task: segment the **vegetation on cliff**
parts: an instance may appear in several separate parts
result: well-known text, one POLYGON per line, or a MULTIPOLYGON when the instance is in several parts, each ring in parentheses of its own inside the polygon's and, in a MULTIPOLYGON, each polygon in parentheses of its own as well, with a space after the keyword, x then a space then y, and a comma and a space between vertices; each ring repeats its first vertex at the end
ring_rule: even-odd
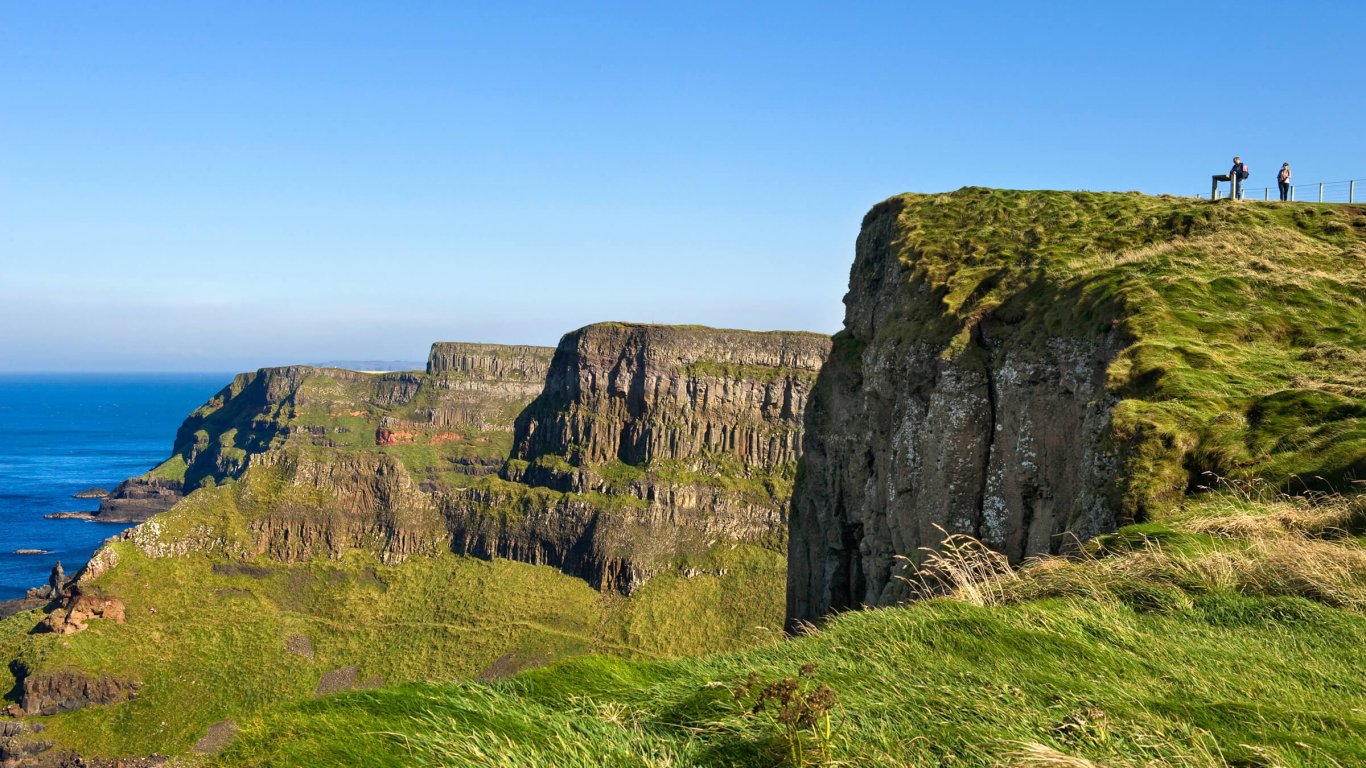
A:
POLYGON ((970 546, 953 564, 961 578, 946 574, 949 595, 913 605, 847 613, 799 639, 736 653, 666 662, 625 661, 598 656, 569 660, 491 684, 425 684, 349 694, 280 710, 252 720, 220 765, 628 766, 793 766, 790 745, 780 726, 734 694, 756 674, 760 684, 800 678, 806 664, 812 685, 825 684, 836 692, 830 731, 804 731, 809 765, 1040 767, 1092 768, 1282 766, 1334 768, 1366 762, 1366 677, 1359 660, 1366 635, 1366 508, 1361 497, 1308 500, 1228 492, 1189 503, 1152 523, 1126 528, 1072 557, 1035 559, 1021 571, 1000 570, 970 546))
POLYGON ((969 534, 1018 563, 1160 514, 1216 480, 1264 480, 1287 492, 1352 490, 1352 481, 1366 478, 1366 214, 1357 206, 1238 204, 1134 194, 967 189, 947 194, 898 196, 875 206, 864 220, 851 273, 844 328, 813 392, 789 529, 789 621, 814 621, 834 611, 901 602, 912 594, 897 575, 948 535, 969 534))
MULTIPOLYGON (((913 284, 921 284, 940 298, 944 311, 933 318, 908 317, 897 332, 925 338, 949 335, 966 351, 972 326, 988 316, 1021 329, 1019 336, 1043 344, 1049 339, 1112 326, 1129 341, 1110 369, 1110 386, 1120 399, 1114 414, 1114 440, 1129 446, 1124 506, 1132 515, 1173 502, 1188 489, 1211 482, 1207 473, 1229 479, 1264 478, 1289 491, 1347 489, 1350 479, 1366 479, 1366 208, 1352 206, 1227 204, 1133 194, 1010 191, 969 188, 947 195, 906 195, 890 199, 869 212, 869 219, 895 210, 899 229, 897 245, 913 284)), ((836 339, 848 355, 849 336, 836 339)))

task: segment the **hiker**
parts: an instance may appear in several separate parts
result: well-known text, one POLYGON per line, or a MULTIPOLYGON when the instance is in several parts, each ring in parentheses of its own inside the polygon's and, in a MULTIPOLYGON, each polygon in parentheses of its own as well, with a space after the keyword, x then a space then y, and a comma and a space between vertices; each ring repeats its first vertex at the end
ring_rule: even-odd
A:
POLYGON ((1235 200, 1243 200, 1243 181, 1248 177, 1249 173, 1246 165, 1242 163, 1240 157, 1236 156, 1233 159, 1233 165, 1229 174, 1231 185, 1232 198, 1235 200))
POLYGON ((1288 162, 1285 162, 1278 173, 1278 183, 1281 201, 1287 201, 1291 184, 1292 173, 1288 162))

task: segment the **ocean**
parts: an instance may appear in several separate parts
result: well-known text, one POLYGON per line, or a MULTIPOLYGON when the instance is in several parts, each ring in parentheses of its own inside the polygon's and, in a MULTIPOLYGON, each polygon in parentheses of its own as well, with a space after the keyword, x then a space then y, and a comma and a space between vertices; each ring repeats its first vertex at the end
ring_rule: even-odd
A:
POLYGON ((229 374, 0 374, 0 600, 23 596, 27 588, 45 583, 53 564, 60 559, 68 575, 81 567, 102 541, 129 526, 73 520, 47 520, 42 516, 50 512, 97 509, 99 501, 74 499, 71 495, 92 487, 111 489, 122 480, 145 472, 169 456, 177 429, 184 417, 232 380, 229 374), (19 549, 45 550, 49 555, 16 555, 19 549))

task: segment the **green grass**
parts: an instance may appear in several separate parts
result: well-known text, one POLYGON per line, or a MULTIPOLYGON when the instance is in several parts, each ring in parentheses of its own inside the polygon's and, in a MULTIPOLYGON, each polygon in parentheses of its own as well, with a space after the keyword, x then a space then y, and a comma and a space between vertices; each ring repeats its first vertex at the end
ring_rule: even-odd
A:
MULTIPOLYGON (((231 561, 199 555, 151 559, 129 543, 119 543, 119 564, 86 588, 124 599, 128 618, 125 625, 95 620, 86 631, 70 637, 26 634, 41 616, 30 611, 0 624, 0 650, 39 673, 70 669, 94 675, 107 673, 145 683, 137 700, 45 718, 45 737, 87 755, 111 756, 185 752, 214 722, 312 698, 320 677, 329 670, 358 664, 360 681, 376 678, 386 683, 466 679, 488 672, 502 674, 567 656, 592 652, 637 657, 666 657, 776 642, 782 631, 783 560, 772 553, 743 546, 716 553, 711 570, 686 578, 679 573, 665 574, 630 599, 599 594, 584 582, 548 567, 445 555, 414 558, 399 565, 383 565, 359 551, 337 559, 290 564, 267 561, 231 561), (292 636, 308 636, 316 656, 310 660, 286 650, 292 636)), ((0 685, 9 692, 15 681, 7 668, 0 672, 0 685)))
POLYGON ((1200 499, 1162 522, 1122 530, 1082 559, 1041 561, 1008 580, 1001 600, 988 606, 941 598, 903 607, 844 614, 805 637, 737 652, 671 661, 625 660, 594 656, 570 659, 493 684, 422 684, 351 694, 260 714, 220 761, 222 765, 663 766, 791 766, 787 744, 769 717, 748 711, 731 693, 753 673, 761 683, 797 677, 803 665, 815 665, 810 684, 825 683, 837 691, 830 764, 881 766, 1137 766, 1337 768, 1366 762, 1366 668, 1360 664, 1366 617, 1361 609, 1333 607, 1311 587, 1340 579, 1352 593, 1366 597, 1366 548, 1341 532, 1366 516, 1366 506, 1321 508, 1298 502, 1263 501, 1222 494, 1200 499), (1214 568, 1198 578, 1171 578, 1148 563, 1218 563, 1232 554, 1249 563, 1279 553, 1294 557, 1305 548, 1327 547, 1354 570, 1347 573, 1303 571, 1287 592, 1272 595, 1248 580, 1223 582, 1214 568))
MULTIPOLYGON (((1177 502, 1189 485, 1211 482, 1209 476, 1269 479, 1287 489, 1347 490, 1352 479, 1366 479, 1366 211, 1359 207, 1298 204, 1228 204, 1133 194, 1011 191, 969 188, 945 195, 905 195, 885 201, 868 216, 896 215, 895 249, 908 269, 909 291, 920 285, 940 298, 940 306, 924 315, 909 313, 878 333, 942 344, 946 354, 971 354, 970 330, 985 319, 1017 349, 1061 336, 1100 338, 1117 331, 1126 344, 1110 369, 1110 388, 1118 397, 1111 434, 1123 457, 1122 492, 1126 513, 1137 519, 1177 502)), ((858 356, 846 334, 836 342, 836 354, 858 356)))

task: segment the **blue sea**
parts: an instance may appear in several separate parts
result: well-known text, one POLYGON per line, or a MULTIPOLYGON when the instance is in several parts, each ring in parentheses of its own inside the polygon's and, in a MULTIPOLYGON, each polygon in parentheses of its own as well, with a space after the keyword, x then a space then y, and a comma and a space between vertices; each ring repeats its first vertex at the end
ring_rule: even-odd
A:
POLYGON ((72 495, 94 486, 109 490, 124 479, 145 472, 169 456, 177 429, 184 417, 232 380, 229 374, 0 374, 0 600, 22 596, 27 588, 44 583, 54 563, 60 560, 68 574, 80 568, 103 540, 122 531, 128 525, 69 520, 47 520, 42 516, 50 512, 97 509, 100 501, 72 499, 72 495), (15 555, 18 549, 41 549, 51 553, 42 555, 15 555))

